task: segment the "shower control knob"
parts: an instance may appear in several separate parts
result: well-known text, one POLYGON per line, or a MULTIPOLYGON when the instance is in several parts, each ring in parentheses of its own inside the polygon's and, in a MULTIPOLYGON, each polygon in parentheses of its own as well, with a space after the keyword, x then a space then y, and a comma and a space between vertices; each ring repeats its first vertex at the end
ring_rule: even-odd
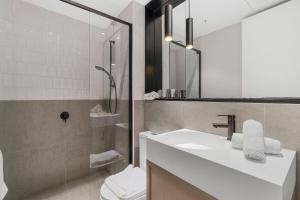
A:
POLYGON ((60 114, 60 118, 66 123, 69 118, 70 114, 67 112, 63 112, 60 114))

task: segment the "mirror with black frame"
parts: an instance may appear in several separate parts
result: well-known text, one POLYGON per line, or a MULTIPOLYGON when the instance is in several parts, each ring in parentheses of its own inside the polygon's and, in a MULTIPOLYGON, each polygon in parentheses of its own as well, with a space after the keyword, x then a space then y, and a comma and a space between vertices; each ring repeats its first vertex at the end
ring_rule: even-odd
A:
MULTIPOLYGON (((162 36, 162 83, 162 89, 186 89, 186 98, 276 98, 287 97, 300 98, 300 92, 300 20, 300 2, 296 0, 286 1, 282 0, 260 1, 251 0, 247 1, 232 1, 190 0, 190 7, 186 1, 173 8, 173 33, 171 42, 166 42, 162 36), (186 21, 189 11, 193 21, 193 49, 186 49, 186 21)), ((164 20, 162 20, 162 31, 164 36, 164 20)))

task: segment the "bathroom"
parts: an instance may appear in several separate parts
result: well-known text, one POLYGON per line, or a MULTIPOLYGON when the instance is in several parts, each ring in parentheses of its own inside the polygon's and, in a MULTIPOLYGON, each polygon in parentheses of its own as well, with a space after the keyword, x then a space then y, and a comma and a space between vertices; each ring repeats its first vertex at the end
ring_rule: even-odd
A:
POLYGON ((213 0, 98 0, 0 0, 0 200, 117 200, 121 199, 142 200, 196 199, 245 200, 255 199, 284 200, 300 200, 299 172, 300 130, 300 105, 299 75, 300 29, 300 0, 231 0, 227 1, 213 0), (260 152, 249 152, 246 147, 249 142, 249 128, 256 136, 253 148, 259 148, 260 152))

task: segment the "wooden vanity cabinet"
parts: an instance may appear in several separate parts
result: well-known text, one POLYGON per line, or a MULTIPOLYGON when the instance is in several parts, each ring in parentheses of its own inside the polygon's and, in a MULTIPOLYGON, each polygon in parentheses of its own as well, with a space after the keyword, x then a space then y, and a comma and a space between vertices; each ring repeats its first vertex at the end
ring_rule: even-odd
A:
POLYGON ((215 200, 217 199, 200 190, 194 186, 186 182, 156 165, 148 161, 147 164, 147 181, 148 179, 147 188, 147 200, 215 200))
MULTIPOLYGON (((204 192, 192 185, 179 178, 167 171, 154 164, 147 160, 147 200, 217 200, 217 199, 204 192)), ((296 200, 296 196, 295 191, 292 200, 296 200)))

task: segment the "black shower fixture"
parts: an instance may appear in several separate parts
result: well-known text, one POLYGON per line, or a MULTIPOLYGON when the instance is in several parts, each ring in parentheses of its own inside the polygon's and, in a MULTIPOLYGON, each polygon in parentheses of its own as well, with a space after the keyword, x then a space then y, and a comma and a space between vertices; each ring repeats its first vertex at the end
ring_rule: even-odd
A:
POLYGON ((188 18, 186 20, 186 48, 188 49, 192 49, 193 47, 193 18, 190 17, 191 13, 190 8, 191 10, 190 0, 188 0, 188 18))
POLYGON ((66 123, 70 116, 69 112, 64 111, 64 113, 63 111, 60 115, 60 118, 66 123))
POLYGON ((165 7, 165 16, 164 14, 165 23, 164 21, 165 27, 165 41, 169 42, 173 40, 173 6, 171 4, 167 4, 165 7))

